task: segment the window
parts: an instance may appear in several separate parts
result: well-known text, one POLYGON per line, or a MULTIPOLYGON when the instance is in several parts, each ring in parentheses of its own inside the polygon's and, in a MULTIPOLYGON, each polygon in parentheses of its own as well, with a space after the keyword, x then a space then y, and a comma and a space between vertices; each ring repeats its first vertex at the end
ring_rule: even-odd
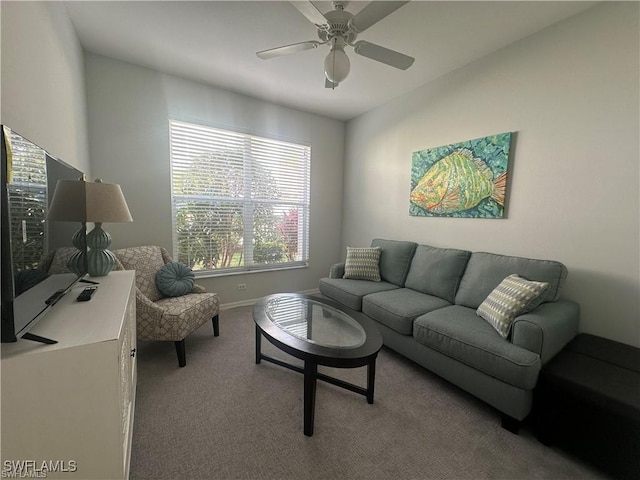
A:
POLYGON ((18 271, 33 269, 37 267, 45 250, 46 239, 45 222, 47 211, 47 182, 45 152, 41 149, 12 131, 7 135, 7 129, 5 135, 7 150, 11 156, 11 177, 7 185, 9 206, 11 223, 10 228, 12 251, 14 266, 18 271))
POLYGON ((222 273, 283 268, 307 265, 308 257, 310 163, 310 147, 206 126, 170 120, 170 144, 174 246, 174 258, 190 266, 195 271, 222 273))

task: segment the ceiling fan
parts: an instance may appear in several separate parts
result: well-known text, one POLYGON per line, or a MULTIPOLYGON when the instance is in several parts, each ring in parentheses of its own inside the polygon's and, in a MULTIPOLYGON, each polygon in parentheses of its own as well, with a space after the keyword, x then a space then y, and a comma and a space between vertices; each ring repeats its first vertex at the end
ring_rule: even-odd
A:
POLYGON ((311 49, 327 44, 330 46, 330 51, 324 61, 325 83, 325 88, 335 88, 347 77, 350 69, 350 62, 344 50, 346 46, 353 47, 356 54, 372 59, 399 69, 405 70, 411 66, 415 59, 409 56, 363 40, 355 41, 359 33, 364 31, 408 2, 409 1, 372 1, 355 15, 345 10, 349 1, 333 1, 334 10, 323 15, 311 1, 291 1, 290 3, 317 27, 317 31, 320 41, 312 40, 260 51, 255 54, 260 58, 267 59, 311 49))

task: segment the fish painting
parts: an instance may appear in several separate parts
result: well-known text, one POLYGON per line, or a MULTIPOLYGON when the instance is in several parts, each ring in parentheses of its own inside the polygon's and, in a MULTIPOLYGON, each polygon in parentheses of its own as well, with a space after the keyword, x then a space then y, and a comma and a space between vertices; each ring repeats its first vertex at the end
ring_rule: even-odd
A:
POLYGON ((411 201, 421 207, 438 214, 443 214, 467 210, 476 206, 486 198, 493 198, 499 205, 504 206, 506 187, 506 172, 501 174, 494 181, 492 171, 482 159, 474 158, 470 150, 464 148, 455 151, 437 162, 427 171, 411 193, 411 201))
POLYGON ((412 155, 411 181, 409 209, 409 215, 423 217, 434 216, 463 218, 504 218, 512 132, 506 132, 452 144, 414 151, 412 155))

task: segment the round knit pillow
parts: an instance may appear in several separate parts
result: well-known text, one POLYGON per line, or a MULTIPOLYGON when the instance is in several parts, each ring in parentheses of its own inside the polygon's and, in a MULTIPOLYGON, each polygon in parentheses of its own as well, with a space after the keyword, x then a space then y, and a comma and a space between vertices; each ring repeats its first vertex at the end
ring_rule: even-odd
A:
POLYGON ((184 264, 179 262, 171 262, 166 264, 156 273, 156 285, 159 291, 164 295, 168 297, 175 297, 187 294, 193 289, 195 276, 191 268, 184 264))

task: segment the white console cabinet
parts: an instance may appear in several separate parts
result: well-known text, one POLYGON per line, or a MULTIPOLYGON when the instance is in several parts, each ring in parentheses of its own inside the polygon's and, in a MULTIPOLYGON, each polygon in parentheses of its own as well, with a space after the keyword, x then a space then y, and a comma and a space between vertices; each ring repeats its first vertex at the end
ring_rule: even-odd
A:
POLYGON ((48 345, 22 339, 17 342, 1 344, 1 437, 2 477, 14 476, 14 470, 24 470, 16 478, 42 476, 42 470, 46 469, 46 478, 95 479, 128 479, 136 385, 135 279, 133 271, 113 271, 108 276, 89 279, 99 282, 98 289, 88 303, 75 301, 78 295, 87 284, 80 283, 54 306, 30 332, 56 341, 56 344, 48 345), (39 471, 40 475, 34 476, 33 471, 39 471))

